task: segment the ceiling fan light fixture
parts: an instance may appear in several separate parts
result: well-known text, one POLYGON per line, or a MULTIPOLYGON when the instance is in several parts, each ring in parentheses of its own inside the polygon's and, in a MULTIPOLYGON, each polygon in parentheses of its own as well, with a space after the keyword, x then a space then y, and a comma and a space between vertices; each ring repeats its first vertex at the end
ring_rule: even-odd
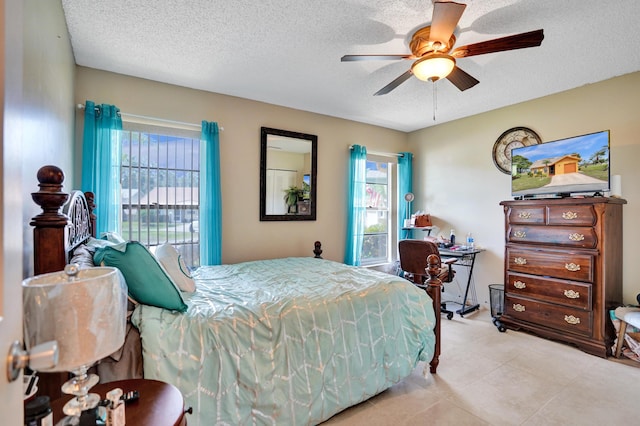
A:
POLYGON ((419 79, 425 81, 430 80, 435 81, 439 79, 447 77, 451 73, 455 66, 456 62, 452 56, 445 54, 431 54, 415 61, 411 68, 412 73, 419 79))

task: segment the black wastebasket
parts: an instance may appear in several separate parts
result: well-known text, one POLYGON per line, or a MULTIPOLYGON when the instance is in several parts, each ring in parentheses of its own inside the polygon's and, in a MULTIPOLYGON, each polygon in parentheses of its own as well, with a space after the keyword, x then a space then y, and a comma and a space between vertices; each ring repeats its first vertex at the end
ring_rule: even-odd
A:
POLYGON ((500 332, 506 331, 506 327, 501 323, 499 319, 503 312, 504 306, 504 285, 498 284, 489 284, 490 298, 490 305, 492 320, 494 324, 500 332))

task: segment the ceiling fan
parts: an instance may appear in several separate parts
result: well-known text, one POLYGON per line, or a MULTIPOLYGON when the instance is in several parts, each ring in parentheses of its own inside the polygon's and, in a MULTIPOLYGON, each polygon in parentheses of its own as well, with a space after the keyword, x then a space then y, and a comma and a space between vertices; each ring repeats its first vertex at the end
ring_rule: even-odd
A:
POLYGON ((391 60, 410 59, 415 60, 410 69, 374 94, 375 96, 387 94, 414 75, 419 79, 435 81, 442 78, 446 78, 460 90, 464 91, 478 84, 478 80, 458 67, 456 63, 456 58, 460 58, 503 51, 539 46, 544 38, 543 30, 541 29, 463 46, 453 49, 456 39, 453 33, 466 7, 466 4, 444 1, 435 1, 431 25, 421 28, 414 33, 409 44, 412 54, 382 55, 346 55, 341 58, 342 62, 369 60, 391 60))

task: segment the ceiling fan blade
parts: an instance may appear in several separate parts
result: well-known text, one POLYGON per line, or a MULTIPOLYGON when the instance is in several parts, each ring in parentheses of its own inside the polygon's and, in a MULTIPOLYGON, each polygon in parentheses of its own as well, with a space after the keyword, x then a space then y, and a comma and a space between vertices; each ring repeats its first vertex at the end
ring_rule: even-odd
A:
POLYGON ((454 31, 467 5, 453 2, 434 2, 433 15, 429 37, 430 41, 439 41, 445 43, 447 43, 454 31))
POLYGON ((449 54, 457 58, 511 50, 540 46, 544 38, 543 29, 533 31, 504 37, 459 47, 449 54))
POLYGON ((374 60, 390 60, 411 59, 415 59, 414 55, 408 54, 402 55, 345 55, 341 58, 341 62, 355 61, 374 60))
POLYGON ((480 82, 475 78, 455 65, 452 71, 446 78, 460 90, 463 91, 473 87, 480 82))
POLYGON ((404 73, 387 85, 374 94, 374 96, 378 96, 386 94, 390 92, 407 80, 413 75, 412 71, 409 69, 404 73))

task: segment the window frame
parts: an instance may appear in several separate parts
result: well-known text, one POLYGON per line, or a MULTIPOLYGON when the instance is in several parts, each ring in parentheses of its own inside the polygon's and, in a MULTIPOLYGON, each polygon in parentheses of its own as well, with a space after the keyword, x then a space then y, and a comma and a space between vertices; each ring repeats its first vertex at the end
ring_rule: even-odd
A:
MULTIPOLYGON (((136 204, 122 200, 119 220, 123 237, 138 240, 153 252, 156 246, 166 243, 172 244, 178 249, 190 268, 194 268, 200 265, 199 231, 197 226, 193 226, 194 221, 199 220, 200 200, 199 191, 200 157, 194 158, 196 148, 199 155, 201 147, 200 132, 162 126, 142 124, 133 122, 123 122, 121 145, 121 157, 118 161, 120 190, 131 194, 131 188, 122 188, 125 170, 131 173, 131 169, 137 169, 139 173, 146 173, 147 180, 151 179, 149 170, 154 170, 156 175, 156 186, 150 189, 147 194, 142 194, 141 188, 135 188, 139 191, 136 204), (180 165, 168 166, 152 165, 149 157, 146 164, 138 157, 138 165, 125 164, 125 157, 132 152, 124 148, 125 140, 125 132, 129 134, 128 141, 134 141, 132 134, 138 133, 138 144, 141 144, 142 134, 157 136, 158 151, 156 159, 160 159, 160 150, 166 148, 160 143, 167 143, 165 155, 168 159, 172 154, 177 156, 177 151, 173 153, 169 152, 170 139, 183 139, 192 146, 186 148, 190 151, 191 160, 180 165), (164 188, 166 203, 159 205, 149 198, 143 207, 140 202, 156 188, 164 188), (131 212, 135 209, 139 210, 135 232, 130 224, 125 231, 125 210, 131 212), (176 185, 178 171, 191 175, 186 179, 192 183, 189 187, 176 185), (190 211, 191 222, 176 222, 176 209, 181 209, 180 216, 190 211), (188 206, 177 203, 180 192, 184 199, 190 193, 188 206), (152 214, 155 210, 155 230, 149 226, 152 214), (142 210, 146 211, 147 222, 146 227, 142 218, 142 210), (165 185, 157 186, 163 179, 165 185), (173 191, 173 203, 169 198, 173 191), (174 231, 170 230, 170 219, 174 231), (162 223, 166 229, 160 230, 162 223), (164 179, 160 178, 161 173, 165 175, 164 179), (161 218, 163 211, 167 214, 161 218), (198 175, 194 180, 193 173, 198 175)), ((185 147, 175 148, 184 150, 185 147)))
MULTIPOLYGON (((367 267, 376 266, 392 263, 396 252, 393 245, 395 233, 394 219, 396 212, 397 196, 396 192, 397 178, 397 164, 385 156, 371 154, 367 154, 366 163, 373 162, 380 164, 386 164, 387 170, 387 180, 386 184, 387 188, 386 204, 386 208, 384 209, 366 207, 367 214, 373 211, 381 212, 385 212, 387 216, 386 225, 386 232, 376 232, 366 233, 366 227, 363 231, 363 247, 360 254, 360 264, 367 267), (377 235, 386 235, 386 240, 387 252, 384 259, 380 257, 368 259, 364 257, 364 249, 367 236, 374 236, 377 235)), ((365 178, 366 185, 374 184, 365 178)))

